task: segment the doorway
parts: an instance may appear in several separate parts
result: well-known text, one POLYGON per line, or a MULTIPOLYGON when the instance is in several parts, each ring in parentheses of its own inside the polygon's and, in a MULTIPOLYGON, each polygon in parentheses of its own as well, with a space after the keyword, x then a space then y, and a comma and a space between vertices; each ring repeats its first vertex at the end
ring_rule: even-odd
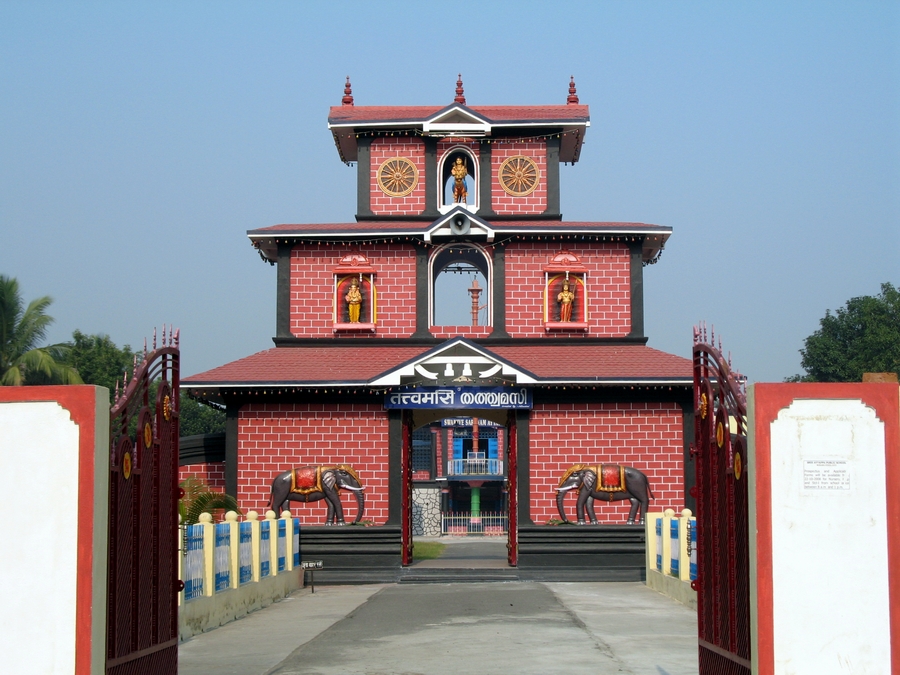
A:
MULTIPOLYGON (((433 411, 432 419, 422 420, 419 410, 414 423, 412 414, 407 414, 404 467, 406 482, 403 504, 404 538, 404 565, 412 564, 414 560, 413 545, 416 540, 449 544, 441 558, 447 562, 471 559, 496 560, 499 566, 516 565, 515 503, 515 416, 508 411, 490 411, 490 417, 477 417, 466 413, 484 414, 489 411, 443 411, 433 411)), ((430 561, 428 566, 441 565, 430 561)))

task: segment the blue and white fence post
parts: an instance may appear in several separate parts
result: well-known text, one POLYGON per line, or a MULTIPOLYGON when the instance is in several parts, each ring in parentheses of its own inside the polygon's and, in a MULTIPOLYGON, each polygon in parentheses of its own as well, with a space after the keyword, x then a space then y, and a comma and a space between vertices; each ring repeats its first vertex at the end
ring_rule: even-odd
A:
POLYGON ((301 563, 300 540, 300 522, 299 518, 292 518, 292 539, 293 543, 292 548, 293 553, 292 558, 292 569, 299 568, 301 563))
POLYGON ((185 529, 185 548, 182 572, 185 585, 184 592, 184 602, 192 600, 203 595, 204 554, 203 545, 203 529, 201 525, 187 525, 185 529))
POLYGON ((275 569, 277 574, 281 574, 289 571, 287 549, 287 545, 289 540, 287 534, 287 521, 283 516, 277 520, 276 560, 275 569))
POLYGON ((231 525, 227 522, 222 522, 214 525, 215 540, 214 563, 214 580, 216 593, 229 589, 231 586, 232 575, 231 570, 232 565, 231 554, 231 525))
POLYGON ((239 522, 238 533, 238 567, 237 582, 239 586, 253 581, 254 576, 253 533, 253 524, 249 521, 239 522))
POLYGON ((697 527, 697 523, 695 518, 691 518, 689 522, 688 556, 690 561, 689 568, 689 580, 696 580, 698 575, 697 568, 697 536, 698 532, 697 527))
POLYGON ((685 581, 690 581, 690 561, 689 532, 692 521, 692 513, 690 509, 683 509, 678 520, 678 540, 679 562, 677 573, 673 565, 673 575, 677 575, 680 580, 685 581))
POLYGON ((259 579, 266 578, 272 574, 271 564, 272 554, 272 547, 271 526, 272 520, 267 518, 259 522, 259 534, 258 543, 259 559, 259 579))

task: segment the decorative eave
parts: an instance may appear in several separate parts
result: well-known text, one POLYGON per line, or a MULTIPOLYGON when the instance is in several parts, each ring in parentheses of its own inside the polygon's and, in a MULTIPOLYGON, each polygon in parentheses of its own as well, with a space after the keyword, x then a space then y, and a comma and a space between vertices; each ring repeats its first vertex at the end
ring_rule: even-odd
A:
POLYGON ((389 107, 341 106, 332 108, 328 120, 328 128, 332 133, 341 162, 350 163, 358 160, 358 137, 408 136, 419 137, 462 137, 488 143, 502 143, 506 137, 560 137, 560 162, 573 163, 578 161, 587 129, 590 125, 588 105, 469 107, 458 103, 441 108, 417 107, 389 107))
POLYGON ((482 241, 491 246, 503 246, 516 241, 554 242, 562 248, 586 242, 641 242, 644 264, 656 263, 672 232, 671 227, 640 223, 596 222, 570 222, 558 220, 509 220, 492 218, 490 222, 458 206, 438 219, 363 221, 354 223, 320 224, 284 224, 247 231, 248 237, 264 261, 272 263, 277 262, 277 249, 279 244, 311 243, 352 247, 365 242, 390 243, 406 243, 425 246, 432 246, 448 237, 482 241), (465 216, 469 221, 469 229, 465 233, 451 229, 456 216, 465 216))

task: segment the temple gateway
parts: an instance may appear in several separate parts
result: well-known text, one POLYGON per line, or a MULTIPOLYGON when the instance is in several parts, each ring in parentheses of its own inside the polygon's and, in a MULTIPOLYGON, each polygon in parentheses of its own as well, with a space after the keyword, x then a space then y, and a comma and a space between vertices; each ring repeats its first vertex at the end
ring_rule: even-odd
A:
POLYGON ((686 475, 693 422, 691 361, 646 346, 643 303, 644 269, 658 260, 672 228, 638 222, 565 222, 560 211, 560 165, 578 163, 590 122, 588 106, 580 103, 573 79, 564 105, 467 105, 461 78, 449 106, 356 106, 348 77, 341 105, 330 108, 328 122, 339 160, 357 168, 356 215, 352 222, 279 224, 247 232, 262 261, 277 266, 274 347, 182 380, 189 396, 226 406, 228 424, 223 446, 207 443, 183 461, 182 475, 198 475, 237 498, 242 510, 267 510, 274 476, 292 469, 296 497, 288 506, 301 519, 303 556, 323 559, 334 580, 402 578, 416 536, 464 533, 508 538, 508 563, 523 578, 638 579, 643 569, 643 527, 626 524, 632 511, 627 475, 612 465, 630 466, 648 477, 652 511, 691 506, 686 475), (567 495, 556 490, 575 464, 594 469, 599 497, 588 497, 586 484, 567 495), (340 485, 302 484, 302 476, 335 475, 339 466, 350 467, 362 491, 340 485), (594 510, 597 524, 571 526, 581 501, 594 510))

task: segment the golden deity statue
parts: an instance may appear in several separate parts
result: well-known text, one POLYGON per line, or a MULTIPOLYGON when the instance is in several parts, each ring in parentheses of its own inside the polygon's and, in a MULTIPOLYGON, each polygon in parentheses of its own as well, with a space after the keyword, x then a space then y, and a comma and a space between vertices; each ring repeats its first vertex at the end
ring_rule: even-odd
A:
POLYGON ((570 285, 567 278, 563 283, 563 290, 558 294, 557 301, 560 305, 560 322, 567 322, 571 321, 572 314, 572 310, 574 303, 575 296, 574 292, 570 290, 570 285))
POLYGON ((461 157, 457 157, 451 169, 451 174, 455 181, 453 191, 454 202, 459 203, 466 203, 467 193, 465 179, 467 175, 467 169, 461 157))
POLYGON ((351 279, 349 291, 345 294, 345 299, 348 305, 349 323, 358 323, 360 319, 360 311, 362 299, 362 295, 360 290, 359 281, 356 277, 351 279))

